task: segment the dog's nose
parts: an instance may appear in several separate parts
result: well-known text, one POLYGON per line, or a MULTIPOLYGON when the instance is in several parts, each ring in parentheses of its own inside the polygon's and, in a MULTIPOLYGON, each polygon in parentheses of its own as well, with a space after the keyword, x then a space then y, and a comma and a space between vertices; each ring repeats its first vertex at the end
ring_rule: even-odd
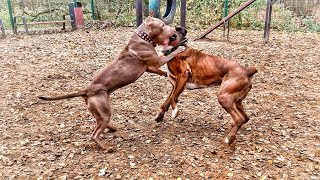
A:
POLYGON ((175 41, 177 37, 177 36, 178 35, 174 34, 168 39, 171 41, 175 41))

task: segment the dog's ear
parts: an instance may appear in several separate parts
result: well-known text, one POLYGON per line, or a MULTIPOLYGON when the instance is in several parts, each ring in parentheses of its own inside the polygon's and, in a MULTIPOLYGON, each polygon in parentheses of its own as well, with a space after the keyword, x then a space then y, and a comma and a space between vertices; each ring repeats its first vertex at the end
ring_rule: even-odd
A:
POLYGON ((154 20, 151 16, 148 16, 145 21, 148 27, 154 20))
POLYGON ((160 25, 162 21, 160 19, 148 16, 145 21, 145 24, 149 32, 151 29, 155 30, 152 28, 156 28, 157 30, 162 29, 160 26, 160 25))
POLYGON ((187 30, 183 27, 176 27, 176 31, 179 32, 184 36, 186 36, 187 32, 187 30))

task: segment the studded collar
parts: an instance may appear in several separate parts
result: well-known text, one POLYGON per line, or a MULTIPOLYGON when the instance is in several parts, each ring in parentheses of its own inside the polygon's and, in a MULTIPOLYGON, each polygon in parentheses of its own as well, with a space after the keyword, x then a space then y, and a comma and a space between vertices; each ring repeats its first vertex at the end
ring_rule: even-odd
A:
POLYGON ((150 38, 147 33, 146 33, 142 30, 139 28, 136 30, 136 33, 139 37, 148 42, 154 45, 156 45, 154 43, 150 38))

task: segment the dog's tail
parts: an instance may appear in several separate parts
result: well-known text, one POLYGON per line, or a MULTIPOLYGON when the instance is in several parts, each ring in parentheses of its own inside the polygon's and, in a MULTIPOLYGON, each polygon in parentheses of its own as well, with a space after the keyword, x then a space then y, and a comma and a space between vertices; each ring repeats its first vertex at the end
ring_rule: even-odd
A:
POLYGON ((252 77, 254 74, 258 72, 256 68, 254 67, 250 67, 247 69, 247 73, 248 77, 252 77))
POLYGON ((49 100, 58 100, 71 98, 76 97, 82 96, 86 95, 86 90, 83 90, 73 93, 63 95, 51 97, 38 96, 39 99, 51 101, 49 100))

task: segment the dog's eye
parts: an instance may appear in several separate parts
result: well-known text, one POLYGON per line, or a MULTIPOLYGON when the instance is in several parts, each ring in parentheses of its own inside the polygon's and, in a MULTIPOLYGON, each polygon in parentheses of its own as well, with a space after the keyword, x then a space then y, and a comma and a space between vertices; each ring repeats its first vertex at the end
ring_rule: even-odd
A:
POLYGON ((168 39, 171 41, 172 41, 176 40, 177 36, 178 35, 174 34, 168 39))

